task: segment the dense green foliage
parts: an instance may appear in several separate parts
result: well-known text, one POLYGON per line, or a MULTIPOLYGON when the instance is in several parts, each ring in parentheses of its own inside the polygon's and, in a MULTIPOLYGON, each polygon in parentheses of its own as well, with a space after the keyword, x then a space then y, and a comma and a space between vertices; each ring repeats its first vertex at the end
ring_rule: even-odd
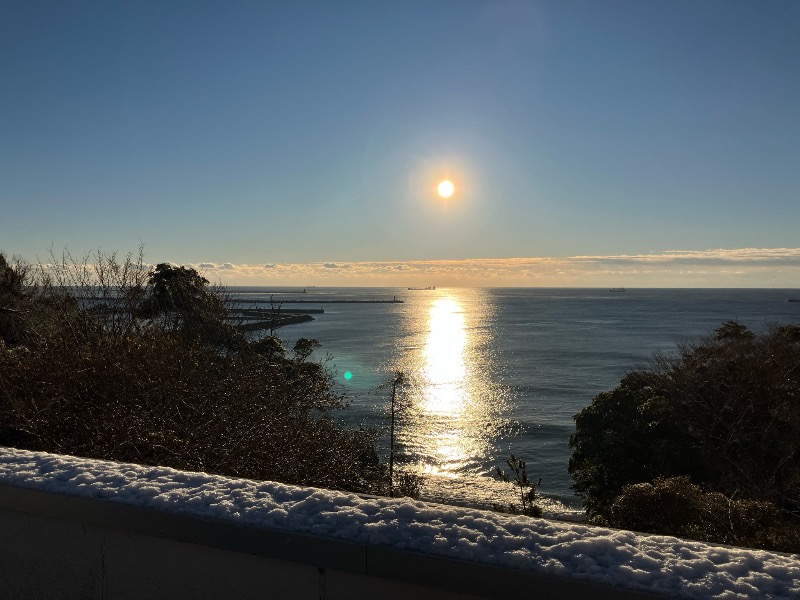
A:
POLYGON ((576 418, 576 430, 569 443, 573 450, 569 466, 576 492, 582 496, 591 519, 621 527, 797 551, 800 527, 800 326, 780 326, 758 335, 738 324, 730 322, 719 328, 710 339, 681 347, 675 357, 656 356, 650 369, 629 373, 613 391, 601 393, 576 418), (728 521, 727 529, 702 518, 701 512, 718 512, 717 517, 728 521), (763 532, 777 528, 785 532, 781 537, 763 532), (648 516, 647 505, 655 514, 648 516))
POLYGON ((331 416, 345 406, 324 366, 307 360, 317 342, 301 339, 290 352, 277 337, 251 342, 225 322, 225 303, 193 269, 162 264, 150 271, 139 261, 100 255, 91 263, 66 261, 33 269, 8 262, 0 254, 0 445, 225 474, 365 492, 383 492, 387 486, 386 469, 378 460, 372 432, 344 427, 331 416))

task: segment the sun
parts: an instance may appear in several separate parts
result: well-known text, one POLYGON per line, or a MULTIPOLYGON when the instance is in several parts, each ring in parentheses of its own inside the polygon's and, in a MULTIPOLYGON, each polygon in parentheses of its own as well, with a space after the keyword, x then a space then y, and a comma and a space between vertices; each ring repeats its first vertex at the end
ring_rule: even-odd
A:
POLYGON ((438 193, 440 197, 446 199, 450 197, 454 193, 455 189, 454 184, 448 180, 444 180, 439 183, 437 189, 438 193))

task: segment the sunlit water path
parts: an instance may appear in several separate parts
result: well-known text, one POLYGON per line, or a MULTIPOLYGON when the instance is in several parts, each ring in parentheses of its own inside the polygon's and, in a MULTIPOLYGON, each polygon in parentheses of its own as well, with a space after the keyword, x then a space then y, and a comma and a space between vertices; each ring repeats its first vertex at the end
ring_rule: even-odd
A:
MULTIPOLYGON (((326 358, 352 402, 346 419, 388 431, 390 388, 384 385, 398 371, 407 376, 398 398, 397 439, 408 468, 425 476, 424 498, 470 504, 488 505, 513 501, 508 485, 492 479, 491 472, 512 452, 526 460, 531 478, 543 478, 541 490, 549 513, 569 517, 580 505, 570 490, 568 438, 574 429, 573 417, 599 392, 613 388, 627 371, 646 362, 654 351, 669 351, 678 342, 706 334, 728 319, 759 329, 771 323, 800 322, 800 303, 786 302, 798 292, 786 290, 628 290, 624 294, 592 289, 443 289, 414 291, 395 288, 310 288, 303 294, 277 294, 284 307, 295 308, 288 300, 311 300, 401 298, 404 303, 320 304, 326 310, 312 322, 286 327, 280 333, 290 344, 300 337, 314 337, 323 344, 317 358, 326 358)), ((279 289, 239 288, 248 291, 239 298, 263 299, 279 289)))

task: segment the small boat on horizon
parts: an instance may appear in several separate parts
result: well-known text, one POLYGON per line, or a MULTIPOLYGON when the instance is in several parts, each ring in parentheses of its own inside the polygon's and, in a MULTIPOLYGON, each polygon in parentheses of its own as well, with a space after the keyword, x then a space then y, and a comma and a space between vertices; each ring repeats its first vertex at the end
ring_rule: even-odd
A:
POLYGON ((617 293, 626 292, 626 289, 623 287, 618 287, 616 288, 609 288, 608 292, 609 291, 611 293, 617 293))
POLYGON ((408 287, 408 290, 413 291, 425 291, 434 290, 437 288, 434 286, 431 286, 427 287, 408 287))

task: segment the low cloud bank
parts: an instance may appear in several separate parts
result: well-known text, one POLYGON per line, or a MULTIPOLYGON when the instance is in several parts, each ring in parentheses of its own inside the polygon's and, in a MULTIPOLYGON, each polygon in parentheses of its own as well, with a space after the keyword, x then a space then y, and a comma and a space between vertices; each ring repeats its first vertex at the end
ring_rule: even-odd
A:
POLYGON ((744 248, 740 249, 712 249, 700 251, 670 251, 632 255, 552 257, 410 261, 358 262, 271 263, 249 264, 199 262, 192 265, 208 277, 229 285, 413 286, 420 285, 498 287, 753 287, 797 288, 800 278, 800 248, 744 248))

